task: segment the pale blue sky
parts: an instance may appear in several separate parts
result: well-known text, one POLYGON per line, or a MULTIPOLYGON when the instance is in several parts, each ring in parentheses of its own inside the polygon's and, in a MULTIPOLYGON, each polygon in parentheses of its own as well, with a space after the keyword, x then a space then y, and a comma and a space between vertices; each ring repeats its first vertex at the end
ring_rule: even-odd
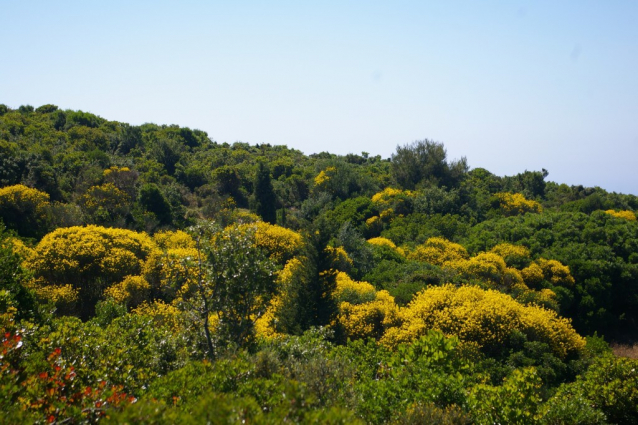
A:
POLYGON ((638 194, 638 1, 323 1, 319 2, 279 1, 107 1, 0 1, 0 102, 13 107, 53 103, 63 108, 87 110, 109 119, 132 123, 177 124, 205 130, 215 141, 282 144, 310 153, 327 151, 341 154, 367 152, 389 158, 397 145, 427 138, 445 143, 451 158, 466 156, 471 167, 483 167, 501 176, 548 168, 549 180, 638 194))

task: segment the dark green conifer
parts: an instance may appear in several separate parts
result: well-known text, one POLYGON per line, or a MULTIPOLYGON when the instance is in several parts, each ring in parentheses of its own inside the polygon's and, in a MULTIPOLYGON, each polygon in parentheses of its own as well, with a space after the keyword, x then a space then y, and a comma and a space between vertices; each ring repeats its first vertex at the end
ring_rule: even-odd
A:
POLYGON ((260 161, 258 167, 255 179, 254 190, 255 212, 266 222, 272 224, 276 224, 277 218, 276 197, 271 180, 270 171, 268 167, 265 163, 260 161))

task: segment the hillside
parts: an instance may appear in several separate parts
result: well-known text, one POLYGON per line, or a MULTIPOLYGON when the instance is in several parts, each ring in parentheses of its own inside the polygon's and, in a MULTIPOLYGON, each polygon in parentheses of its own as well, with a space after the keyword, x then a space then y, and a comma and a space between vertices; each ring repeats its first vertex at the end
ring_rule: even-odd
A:
POLYGON ((49 105, 12 109, 0 104, 0 307, 3 341, 0 363, 0 405, 16 423, 47 422, 213 422, 296 423, 635 423, 638 419, 638 379, 635 356, 638 335, 638 197, 592 188, 553 183, 545 169, 500 177, 482 168, 471 168, 465 158, 449 159, 442 143, 426 140, 400 145, 390 159, 363 153, 338 156, 327 152, 311 155, 283 146, 217 143, 202 131, 171 125, 146 124, 135 126, 49 105))

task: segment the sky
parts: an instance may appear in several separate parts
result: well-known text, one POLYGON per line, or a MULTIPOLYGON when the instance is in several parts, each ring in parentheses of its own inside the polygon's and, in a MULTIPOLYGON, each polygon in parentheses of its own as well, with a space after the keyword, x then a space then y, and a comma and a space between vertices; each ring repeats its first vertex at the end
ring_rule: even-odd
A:
POLYGON ((285 145, 308 154, 325 151, 341 154, 366 152, 388 158, 398 146, 425 139, 444 143, 450 160, 465 156, 472 168, 482 167, 498 175, 513 175, 526 170, 549 170, 548 180, 571 185, 599 186, 607 190, 638 195, 638 2, 632 1, 355 1, 160 1, 32 1, 0 0, 0 103, 11 106, 54 104, 61 108, 88 111, 110 120, 132 123, 176 124, 203 130, 216 142, 285 145))

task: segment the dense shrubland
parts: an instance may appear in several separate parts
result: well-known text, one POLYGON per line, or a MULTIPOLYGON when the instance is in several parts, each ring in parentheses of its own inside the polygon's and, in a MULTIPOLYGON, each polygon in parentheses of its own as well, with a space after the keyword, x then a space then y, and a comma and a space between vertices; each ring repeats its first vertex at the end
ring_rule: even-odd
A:
POLYGON ((607 343, 634 344, 638 338, 638 197, 546 181, 547 170, 500 178, 481 168, 470 169, 465 159, 448 161, 442 144, 426 140, 399 147, 390 160, 364 153, 341 156, 325 153, 309 155, 281 146, 216 143, 200 130, 153 124, 132 126, 80 111, 61 110, 53 105, 12 109, 0 104, 0 352, 0 400, 5 422, 222 423, 471 423, 635 423, 638 419, 638 361, 614 355, 607 343))

